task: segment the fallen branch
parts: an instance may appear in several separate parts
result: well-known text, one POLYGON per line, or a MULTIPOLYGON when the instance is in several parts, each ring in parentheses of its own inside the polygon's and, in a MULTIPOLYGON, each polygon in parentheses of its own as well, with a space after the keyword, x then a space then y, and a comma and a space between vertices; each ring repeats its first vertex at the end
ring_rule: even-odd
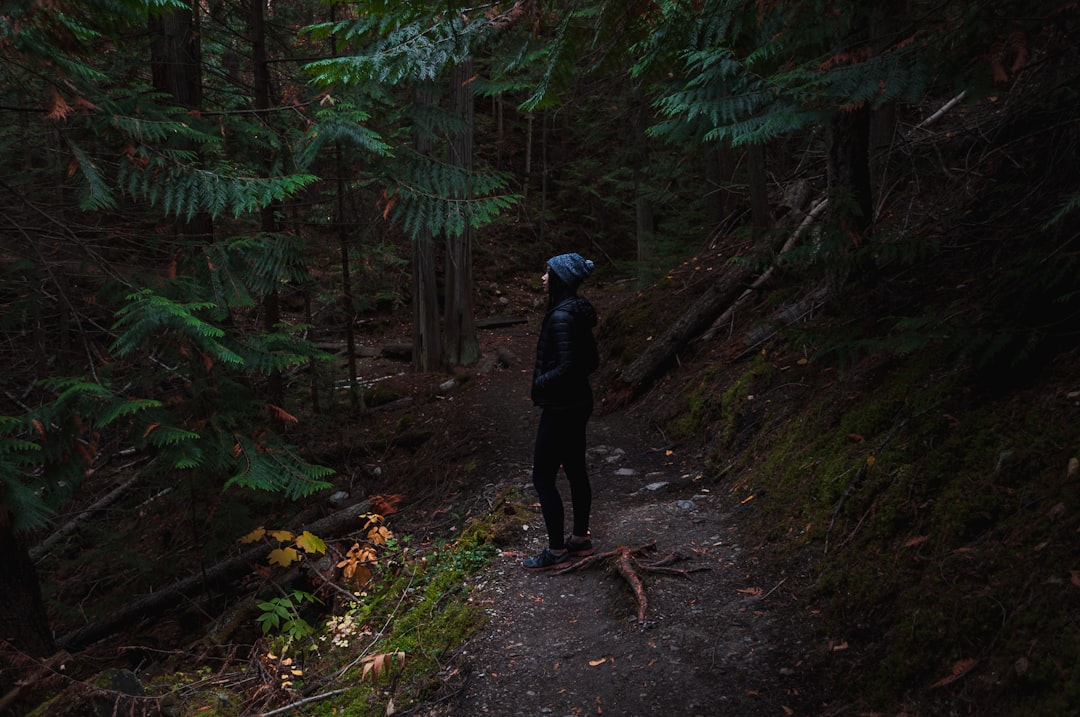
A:
POLYGON ((634 571, 629 550, 624 549, 620 552, 616 566, 619 572, 630 585, 638 602, 637 618, 641 622, 645 621, 647 609, 647 597, 640 579, 634 571))
MULTIPOLYGON (((126 627, 136 620, 161 614, 176 606, 182 599, 198 595, 213 587, 224 587, 252 572, 254 564, 264 563, 267 551, 266 546, 260 544, 249 549, 237 556, 223 561, 201 573, 179 581, 161 590, 138 598, 98 621, 87 625, 57 639, 57 646, 73 652, 126 627)), ((334 513, 306 527, 310 531, 324 539, 345 533, 359 526, 363 521, 359 516, 370 510, 370 502, 362 501, 334 513)))
MULTIPOLYGON (((709 284, 683 314, 670 323, 662 334, 654 338, 634 361, 621 372, 605 400, 610 408, 627 404, 643 392, 672 364, 678 362, 678 353, 700 335, 723 321, 731 306, 736 305, 770 277, 773 270, 768 270, 764 276, 756 276, 756 261, 732 261, 723 267, 716 279, 709 284)), ((754 253, 760 257, 767 257, 788 252, 813 217, 803 215, 802 208, 809 199, 808 185, 800 183, 786 202, 790 211, 782 220, 779 228, 786 229, 792 223, 793 234, 786 238, 781 231, 767 233, 754 253), (801 221, 802 225, 795 229, 793 223, 801 221)), ((814 217, 824 209, 823 201, 811 210, 814 217)))
POLYGON ((828 199, 819 201, 804 217, 799 225, 787 240, 778 253, 776 262, 760 276, 724 311, 701 337, 705 341, 710 341, 722 327, 732 321, 735 310, 750 296, 757 292, 773 275, 786 254, 791 251, 802 234, 820 215, 828 205, 828 199))
MULTIPOLYGON (((32 559, 37 562, 45 556, 51 547, 76 530, 81 524, 109 506, 123 496, 130 487, 143 477, 137 472, 93 504, 82 510, 73 518, 50 535, 29 551, 32 559)), ((128 470, 143 459, 139 459, 121 467, 116 473, 128 470)))
MULTIPOLYGON (((637 602, 637 618, 639 622, 645 622, 647 612, 648 602, 643 584, 638 574, 638 570, 656 573, 680 575, 687 578, 692 570, 681 569, 670 567, 673 563, 685 559, 676 552, 650 563, 642 563, 637 560, 638 556, 656 549, 656 542, 632 548, 621 545, 612 550, 600 553, 596 553, 555 572, 561 574, 582 570, 602 562, 612 562, 616 570, 629 584, 637 602)), ((693 570, 704 570, 708 567, 700 567, 693 570)))

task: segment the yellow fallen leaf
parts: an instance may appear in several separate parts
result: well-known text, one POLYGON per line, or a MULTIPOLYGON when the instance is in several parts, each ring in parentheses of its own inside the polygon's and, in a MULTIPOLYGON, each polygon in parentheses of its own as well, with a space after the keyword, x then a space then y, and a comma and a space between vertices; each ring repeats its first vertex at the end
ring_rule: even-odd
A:
POLYGON ((260 540, 266 533, 265 528, 259 527, 239 539, 239 542, 246 544, 260 540))
POLYGON ((589 665, 595 667, 607 662, 607 658, 601 658, 601 659, 589 661, 589 665))

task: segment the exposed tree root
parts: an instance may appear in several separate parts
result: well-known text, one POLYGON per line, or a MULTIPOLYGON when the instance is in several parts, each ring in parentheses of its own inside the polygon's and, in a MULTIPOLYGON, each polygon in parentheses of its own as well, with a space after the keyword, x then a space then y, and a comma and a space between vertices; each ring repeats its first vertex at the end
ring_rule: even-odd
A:
POLYGON ((638 605, 637 618, 639 622, 645 622, 648 605, 648 600, 638 571, 679 575, 688 578, 690 572, 709 569, 703 566, 691 569, 682 569, 671 567, 675 563, 686 558, 675 552, 654 561, 646 563, 640 561, 638 557, 657 549, 654 542, 636 547, 619 546, 609 551, 593 554, 555 572, 555 574, 563 574, 584 569, 602 563, 610 563, 630 586, 638 605))

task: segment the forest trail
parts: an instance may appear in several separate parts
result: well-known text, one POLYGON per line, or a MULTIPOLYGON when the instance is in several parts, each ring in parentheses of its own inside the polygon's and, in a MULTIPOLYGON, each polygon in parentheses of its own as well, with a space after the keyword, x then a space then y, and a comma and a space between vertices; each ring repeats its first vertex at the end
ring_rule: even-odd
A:
MULTIPOLYGON (((752 510, 704 487, 703 467, 696 455, 662 445, 660 432, 646 433, 648 421, 631 409, 593 416, 588 429, 588 455, 594 495, 592 530, 597 552, 654 545, 633 572, 641 578, 643 605, 610 559, 570 573, 524 571, 519 561, 545 547, 546 539, 538 504, 516 543, 505 548, 479 577, 471 598, 487 612, 488 622, 462 649, 454 663, 456 692, 428 715, 620 715, 747 716, 821 714, 827 711, 817 695, 809 693, 808 653, 828 651, 829 646, 808 644, 802 637, 812 630, 816 612, 795 593, 802 580, 770 564, 761 545, 752 544, 740 532, 738 516, 752 510), (641 565, 667 558, 686 575, 647 572, 641 565)), ((540 414, 527 399, 536 323, 481 336, 485 355, 508 351, 518 358, 514 364, 481 376, 452 400, 468 415, 468 428, 458 426, 482 459, 489 500, 511 485, 525 496, 534 496, 530 475, 533 433, 540 414)), ((568 492, 564 476, 560 475, 560 490, 568 492)))

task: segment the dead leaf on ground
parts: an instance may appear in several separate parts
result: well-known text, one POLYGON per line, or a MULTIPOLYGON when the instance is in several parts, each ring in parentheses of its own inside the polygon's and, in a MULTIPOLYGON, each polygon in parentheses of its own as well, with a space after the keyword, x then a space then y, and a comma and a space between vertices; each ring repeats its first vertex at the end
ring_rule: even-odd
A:
POLYGON ((931 688, 936 688, 948 685, 958 680, 970 671, 977 664, 977 660, 973 658, 969 658, 956 662, 953 666, 951 674, 937 681, 931 685, 931 688))

